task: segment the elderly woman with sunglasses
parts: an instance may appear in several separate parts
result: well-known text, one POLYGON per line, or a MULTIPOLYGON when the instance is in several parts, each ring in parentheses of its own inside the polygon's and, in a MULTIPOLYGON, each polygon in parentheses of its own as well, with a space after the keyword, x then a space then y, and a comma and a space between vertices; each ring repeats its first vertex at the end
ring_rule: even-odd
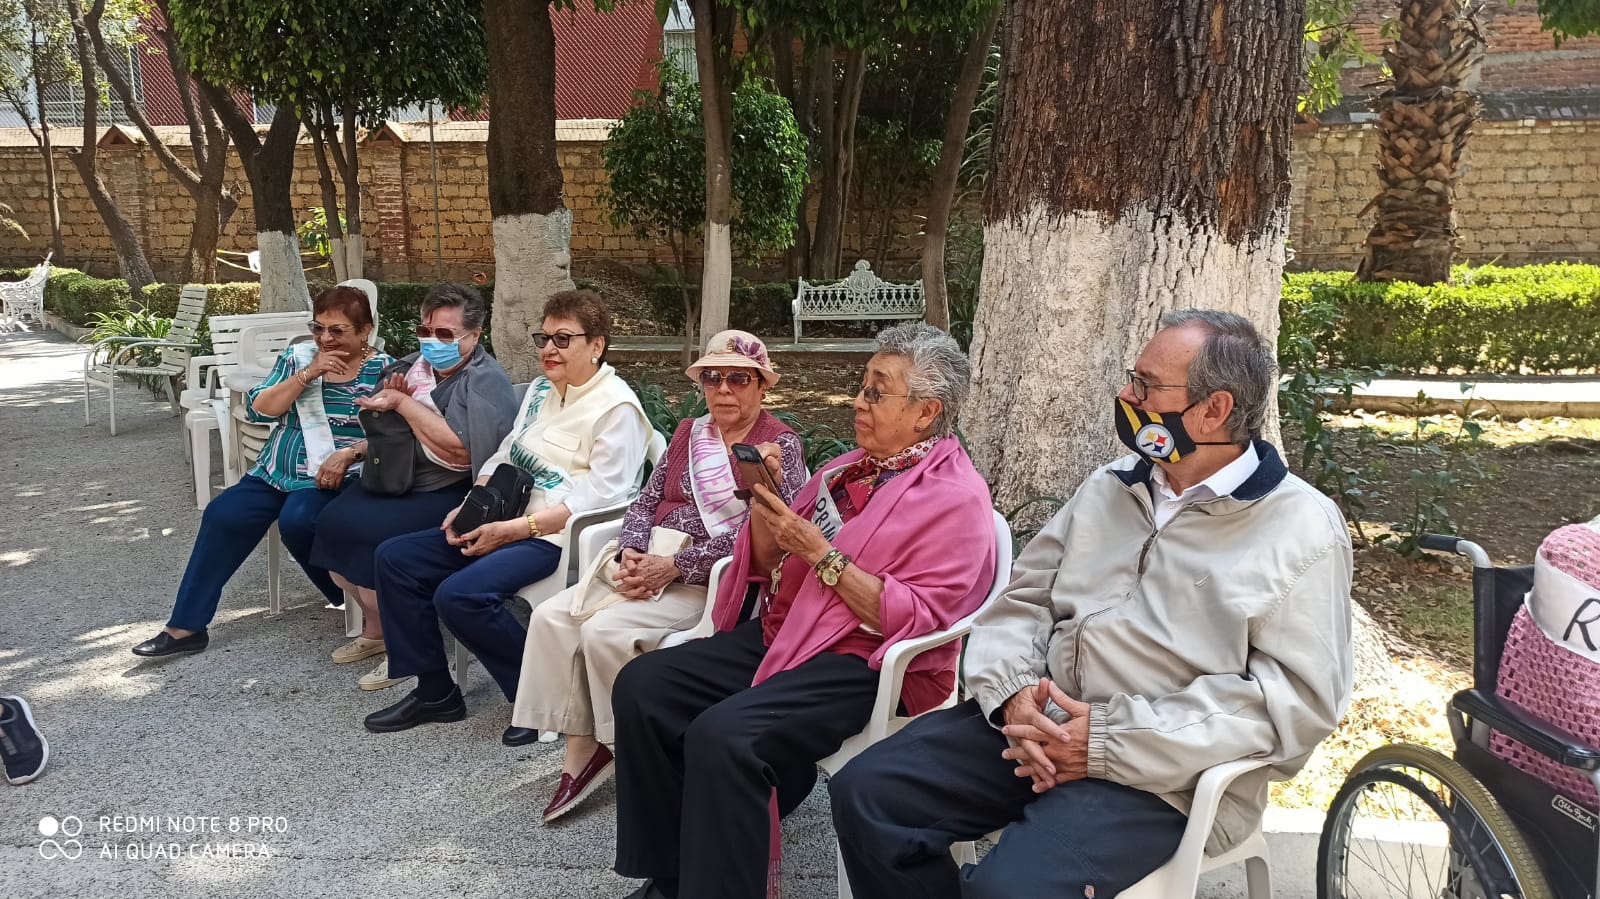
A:
POLYGON ((463 531, 452 527, 462 507, 450 511, 436 527, 386 540, 376 551, 377 592, 391 678, 417 677, 417 687, 402 700, 365 718, 364 725, 372 732, 401 731, 429 722, 461 720, 467 712, 461 692, 452 679, 439 626, 441 622, 476 656, 510 702, 516 697, 526 631, 506 607, 520 589, 553 573, 561 556, 562 529, 571 515, 628 501, 636 491, 650 431, 636 394, 604 360, 610 338, 610 316, 599 295, 588 289, 555 293, 544 306, 542 329, 533 335, 543 374, 531 382, 511 429, 494 454, 479 469, 478 483, 485 485, 500 466, 512 466, 532 488, 526 505, 506 520, 490 521, 463 531))
MULTIPOLYGON (((386 539, 433 527, 459 505, 480 470, 510 431, 518 403, 508 374, 480 343, 487 307, 482 295, 471 285, 447 282, 431 288, 421 303, 420 350, 392 365, 378 394, 359 400, 375 460, 366 462, 366 476, 327 507, 319 519, 311 562, 333 573, 334 581, 355 597, 365 613, 362 634, 332 652, 334 663, 350 663, 386 652, 376 595, 375 550, 386 539)), ((361 689, 374 690, 394 685, 385 660, 358 682, 361 689)))
POLYGON ((318 516, 344 486, 354 464, 363 460, 363 433, 357 417, 357 401, 377 391, 381 371, 393 359, 374 350, 368 342, 374 324, 369 301, 361 290, 341 285, 320 293, 313 303, 312 342, 291 345, 281 353, 267 379, 247 393, 246 413, 251 422, 278 422, 247 475, 207 504, 169 621, 161 633, 133 648, 133 654, 150 657, 199 652, 209 645, 208 627, 218 607, 223 587, 276 521, 285 547, 331 604, 341 604, 344 596, 326 569, 316 566, 311 557, 318 516))
POLYGON ((517 737, 530 738, 540 729, 567 734, 565 760, 559 784, 543 815, 548 823, 573 808, 612 775, 613 757, 607 746, 615 740, 611 710, 611 686, 624 663, 656 648, 671 634, 691 627, 702 619, 711 567, 732 552, 737 534, 749 515, 747 485, 731 457, 734 444, 776 445, 780 456, 779 496, 787 503, 807 478, 801 442, 794 432, 762 407, 768 389, 779 381, 763 342, 748 332, 729 330, 711 337, 705 354, 686 370, 704 391, 708 414, 679 423, 664 459, 626 515, 613 564, 589 574, 574 587, 537 607, 531 618, 513 719, 517 737))
MULTIPOLYGON (((717 634, 641 656, 624 666, 613 687, 618 796, 616 872, 626 877, 650 879, 633 897, 754 898, 764 896, 776 852, 777 816, 799 806, 815 784, 816 764, 865 727, 876 695, 883 656, 892 644, 946 627, 979 606, 994 576, 995 552, 989 491, 953 431, 971 372, 966 356, 948 334, 920 322, 883 331, 854 404, 857 449, 835 460, 805 484, 791 504, 757 483, 748 526, 741 530, 712 608, 717 634)), ((958 648, 952 644, 917 657, 905 675, 900 700, 911 715, 939 705, 953 689, 958 648)), ((759 447, 774 479, 783 472, 777 446, 759 447)))

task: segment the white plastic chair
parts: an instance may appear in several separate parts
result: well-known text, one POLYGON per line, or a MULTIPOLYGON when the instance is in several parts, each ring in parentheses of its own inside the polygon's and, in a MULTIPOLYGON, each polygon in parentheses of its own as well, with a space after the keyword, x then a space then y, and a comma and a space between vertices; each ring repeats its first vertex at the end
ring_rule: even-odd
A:
POLYGON ((200 346, 194 342, 206 307, 207 291, 205 287, 192 285, 182 288, 178 307, 166 339, 156 339, 115 336, 97 341, 84 358, 83 378, 86 425, 91 423, 91 386, 105 387, 107 393, 111 436, 116 434, 115 407, 115 384, 120 374, 155 376, 161 380, 175 415, 181 411, 174 388, 176 378, 186 373, 189 357, 200 346), (159 350, 160 358, 156 364, 148 365, 121 361, 130 355, 152 348, 159 350))
POLYGON ((220 432, 225 484, 231 483, 233 440, 231 417, 228 413, 229 391, 225 381, 242 363, 239 336, 242 328, 279 325, 303 329, 310 315, 303 311, 296 312, 208 316, 208 322, 213 352, 210 356, 190 356, 185 388, 178 396, 179 405, 185 410, 184 425, 187 438, 185 448, 191 462, 197 509, 204 509, 211 496, 210 471, 210 432, 220 432))
MULTIPOLYGON (((550 575, 519 590, 517 595, 532 607, 536 606, 575 583, 579 573, 579 542, 586 530, 601 523, 621 520, 632 500, 570 516, 563 528, 563 538, 561 556, 555 569, 550 575)), ((660 432, 652 430, 646 451, 646 460, 652 468, 661 462, 667 447, 667 440, 660 432)), ((457 639, 455 653, 456 682, 460 685, 470 665, 471 652, 457 639)))
POLYGON ((49 277, 51 256, 47 255, 44 260, 30 272, 29 276, 20 282, 0 282, 0 312, 8 326, 23 320, 29 320, 36 324, 42 323, 45 290, 49 277))

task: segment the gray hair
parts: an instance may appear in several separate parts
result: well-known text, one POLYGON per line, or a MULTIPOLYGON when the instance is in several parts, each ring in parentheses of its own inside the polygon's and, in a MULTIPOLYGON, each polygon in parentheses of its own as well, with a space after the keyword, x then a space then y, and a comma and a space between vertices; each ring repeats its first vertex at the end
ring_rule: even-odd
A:
POLYGON ((482 328, 487 312, 487 305, 481 293, 473 286, 459 282, 443 282, 430 289, 423 299, 421 307, 421 316, 424 321, 436 310, 442 308, 458 308, 462 309, 463 328, 468 331, 482 328))
POLYGON ((1259 437, 1264 426, 1276 368, 1274 349, 1248 319, 1233 313, 1213 310, 1181 309, 1164 314, 1160 323, 1162 328, 1199 327, 1207 333, 1206 339, 1189 366, 1187 380, 1191 401, 1205 399, 1219 392, 1227 391, 1233 397, 1234 407, 1225 423, 1230 440, 1243 441, 1259 437))
POLYGON ((939 400, 942 405, 941 411, 930 425, 931 436, 943 436, 953 433, 960 409, 970 390, 971 372, 969 359, 949 333, 922 322, 913 322, 892 327, 880 332, 877 339, 879 353, 902 356, 911 360, 907 390, 911 401, 939 400))

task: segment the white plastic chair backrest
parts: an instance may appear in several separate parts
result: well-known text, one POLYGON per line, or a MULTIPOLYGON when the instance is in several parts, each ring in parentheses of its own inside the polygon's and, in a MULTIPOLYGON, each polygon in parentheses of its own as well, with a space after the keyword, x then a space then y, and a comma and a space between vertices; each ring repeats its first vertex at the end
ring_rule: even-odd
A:
POLYGON ((373 281, 364 279, 351 279, 341 282, 337 286, 345 286, 354 287, 360 290, 367 296, 373 325, 369 344, 380 350, 383 348, 383 341, 379 334, 379 297, 377 285, 373 281))
MULTIPOLYGON (((206 287, 199 285, 189 285, 182 289, 178 306, 166 339, 171 343, 192 344, 201 324, 204 319, 208 293, 206 287)), ((180 371, 185 370, 192 351, 190 347, 170 347, 161 349, 162 367, 175 368, 180 371)))
POLYGON ((311 315, 304 311, 287 312, 226 315, 213 315, 208 318, 214 356, 218 357, 218 366, 222 368, 224 373, 244 360, 239 353, 239 336, 242 328, 267 325, 291 324, 303 331, 311 315))
POLYGON ((247 265, 250 271, 260 274, 261 268, 261 252, 258 250, 253 250, 246 253, 247 265))
POLYGON ((304 320, 297 322, 278 322, 253 325, 239 329, 238 353, 241 365, 250 366, 267 363, 268 356, 275 359, 284 349, 298 338, 308 336, 304 320))

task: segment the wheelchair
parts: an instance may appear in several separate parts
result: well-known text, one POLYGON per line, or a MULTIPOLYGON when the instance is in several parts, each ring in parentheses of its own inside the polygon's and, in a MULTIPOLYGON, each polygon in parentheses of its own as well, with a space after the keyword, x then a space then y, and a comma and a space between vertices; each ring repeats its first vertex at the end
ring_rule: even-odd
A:
POLYGON ((1533 581, 1533 567, 1495 568, 1481 546, 1455 537, 1427 535, 1418 541, 1421 548, 1465 556, 1473 563, 1474 659, 1472 686, 1452 697, 1448 714, 1455 745, 1454 759, 1420 746, 1397 744, 1375 749, 1357 763, 1330 805, 1319 844, 1316 875, 1319 899, 1357 899, 1361 897, 1427 897, 1431 899, 1600 899, 1600 833, 1595 812, 1580 797, 1564 794, 1489 751, 1491 729, 1594 781, 1600 792, 1600 750, 1495 694, 1502 656, 1511 622, 1533 581))

